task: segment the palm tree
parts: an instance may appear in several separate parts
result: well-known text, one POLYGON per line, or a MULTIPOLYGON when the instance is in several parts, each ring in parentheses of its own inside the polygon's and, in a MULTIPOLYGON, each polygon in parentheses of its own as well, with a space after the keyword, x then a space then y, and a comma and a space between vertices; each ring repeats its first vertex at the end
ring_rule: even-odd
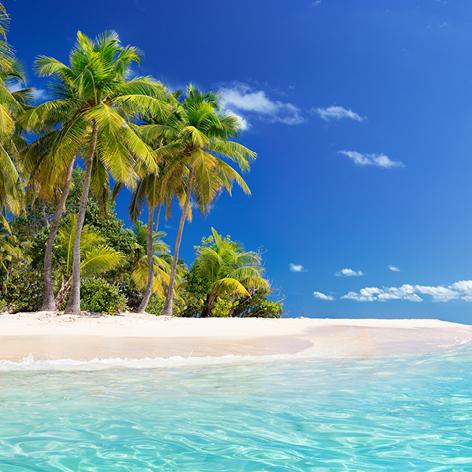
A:
MULTIPOLYGON (((88 277, 114 269, 121 265, 125 259, 125 255, 106 244, 105 238, 96 232, 86 224, 82 227, 80 271, 82 275, 88 277)), ((62 285, 57 298, 58 304, 62 304, 71 288, 73 264, 73 254, 77 216, 72 214, 66 224, 59 230, 57 240, 57 248, 64 256, 65 262, 62 266, 62 285)))
MULTIPOLYGON (((166 218, 170 217, 172 200, 175 196, 182 205, 185 198, 185 188, 180 173, 172 170, 170 163, 169 156, 164 156, 169 159, 162 159, 157 173, 149 173, 141 178, 132 197, 129 210, 131 220, 136 223, 141 211, 144 201, 146 201, 148 214, 147 219, 146 249, 147 253, 147 281, 142 300, 136 312, 145 312, 155 286, 161 287, 160 283, 155 284, 154 275, 160 264, 156 265, 153 244, 153 225, 155 216, 155 225, 154 232, 158 232, 161 210, 165 206, 166 218), (164 186, 164 176, 166 177, 164 186)), ((171 124, 175 124, 179 114, 174 112, 161 116, 149 116, 144 124, 137 127, 137 131, 145 142, 152 148, 158 150, 167 143, 172 140, 174 128, 171 124)), ((169 97, 170 104, 176 104, 176 94, 169 97)), ((114 190, 115 198, 120 188, 119 184, 114 190)), ((142 170, 137 172, 142 174, 142 170)), ((164 275, 168 278, 168 274, 164 275)))
POLYGON ((130 207, 130 212, 131 220, 136 223, 142 207, 144 199, 147 204, 147 213, 148 211, 146 230, 146 241, 145 245, 146 249, 147 271, 147 281, 142 299, 137 310, 138 313, 143 313, 146 309, 150 299, 154 284, 155 263, 154 256, 154 238, 153 234, 154 220, 154 216, 157 206, 157 215, 155 232, 157 232, 164 195, 163 194, 162 181, 156 173, 151 173, 139 181, 136 189, 132 196, 130 207))
POLYGON ((269 290, 269 283, 262 276, 263 270, 260 255, 254 252, 244 252, 239 245, 228 238, 224 238, 212 227, 212 235, 208 245, 201 246, 198 251, 193 270, 204 280, 208 282, 208 289, 201 316, 206 317, 210 316, 215 303, 219 297, 235 296, 240 297, 250 297, 253 292, 259 289, 269 290))
POLYGON ((78 31, 76 45, 70 55, 68 66, 54 58, 41 56, 35 61, 38 75, 55 77, 56 98, 40 105, 26 114, 25 121, 30 129, 42 128, 47 124, 58 123, 61 127, 48 157, 62 170, 69 169, 75 156, 81 156, 85 164, 85 171, 76 227, 73 258, 71 295, 65 312, 80 313, 80 243, 89 193, 91 185, 106 199, 104 189, 108 188, 108 172, 117 181, 129 186, 134 186, 137 175, 134 169, 138 162, 149 171, 156 171, 155 156, 136 131, 132 123, 135 118, 149 114, 159 116, 166 108, 164 101, 167 96, 165 89, 161 84, 148 77, 129 78, 131 64, 140 62, 140 55, 135 47, 122 46, 116 33, 108 31, 93 40, 78 31))
MULTIPOLYGON (((169 282, 170 265, 166 257, 169 253, 169 249, 167 245, 163 240, 165 233, 161 231, 155 232, 151 232, 153 253, 151 257, 152 269, 152 283, 149 296, 153 293, 160 297, 165 298, 165 288, 169 282)), ((144 225, 137 221, 134 227, 136 242, 138 249, 138 259, 133 263, 134 268, 131 274, 131 278, 135 286, 141 291, 147 292, 149 284, 149 225, 144 225)), ((148 299, 145 307, 141 310, 142 300, 137 312, 144 312, 150 299, 148 299)))
POLYGON ((16 83, 25 81, 21 67, 17 61, 6 39, 6 34, 9 18, 4 6, 0 2, 0 218, 5 221, 4 213, 9 210, 17 214, 21 207, 22 185, 20 173, 17 167, 17 160, 19 149, 24 143, 20 136, 16 120, 31 98, 30 89, 12 91, 11 86, 16 83))
POLYGON ((249 161, 255 158, 255 153, 242 145, 229 139, 237 135, 239 128, 237 119, 232 115, 225 114, 219 110, 217 98, 213 93, 202 93, 190 85, 187 90, 187 94, 173 120, 169 120, 167 128, 168 143, 157 150, 158 154, 164 156, 172 156, 172 160, 168 166, 163 179, 164 186, 178 174, 185 184, 185 199, 182 206, 182 211, 175 243, 169 285, 163 315, 172 316, 175 279, 184 224, 189 215, 192 195, 201 211, 207 212, 214 199, 224 188, 230 193, 234 181, 249 195, 250 191, 240 174, 227 163, 223 158, 233 161, 244 171, 249 170, 249 161))

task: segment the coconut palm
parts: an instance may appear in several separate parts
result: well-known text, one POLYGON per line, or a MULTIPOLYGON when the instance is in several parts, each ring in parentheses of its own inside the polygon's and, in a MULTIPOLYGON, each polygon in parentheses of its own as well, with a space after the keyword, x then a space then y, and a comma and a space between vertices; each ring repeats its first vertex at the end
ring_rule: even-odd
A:
MULTIPOLYGON (((166 257, 169 253, 169 249, 167 245, 163 240, 165 233, 161 231, 157 232, 150 231, 152 240, 151 246, 153 251, 151 256, 152 268, 152 283, 149 296, 153 293, 162 298, 165 298, 165 288, 169 282, 170 265, 166 257)), ((147 293, 149 282, 149 225, 144 225, 137 221, 134 227, 134 231, 137 245, 139 249, 137 252, 138 256, 137 260, 133 263, 133 270, 131 274, 131 278, 135 286, 141 291, 147 293)), ((150 299, 147 299, 145 308, 141 308, 143 302, 142 300, 137 312, 144 312, 150 299)))
POLYGON ((207 212, 214 198, 225 188, 230 194, 233 182, 237 183, 245 193, 250 194, 250 190, 240 174, 226 162, 225 158, 236 163, 242 171, 249 170, 249 161, 255 158, 255 153, 242 145, 229 139, 237 135, 239 128, 238 121, 233 115, 225 114, 219 108, 217 98, 213 93, 202 93, 190 85, 181 106, 167 126, 167 143, 157 150, 158 155, 168 156, 170 162, 163 177, 163 185, 179 176, 185 188, 185 199, 182 206, 182 211, 175 243, 169 285, 163 315, 172 315, 175 279, 184 224, 190 213, 192 196, 201 211, 207 212))
POLYGON ((247 298, 258 289, 269 290, 269 283, 263 277, 263 272, 260 255, 254 252, 244 252, 239 245, 228 238, 224 238, 212 227, 212 234, 209 244, 201 246, 198 250, 197 257, 194 265, 194 269, 201 279, 208 283, 207 293, 202 312, 203 317, 211 316, 212 310, 218 297, 226 297, 230 296, 247 298))
MULTIPOLYGON (((141 313, 145 311, 149 302, 154 285, 154 278, 156 267, 154 241, 153 228, 154 230, 154 216, 157 208, 156 233, 158 228, 163 199, 162 182, 157 173, 151 173, 139 181, 136 189, 132 196, 130 207, 130 215, 133 222, 136 223, 142 207, 144 199, 147 204, 147 210, 146 241, 145 243, 146 251, 147 282, 144 291, 143 297, 137 311, 141 313)), ((143 265, 139 264, 139 270, 134 272, 136 276, 137 280, 142 280, 142 273, 143 265)))
POLYGON ((67 65, 51 57, 41 56, 36 60, 36 68, 39 76, 49 76, 55 79, 55 98, 26 113, 25 124, 33 130, 55 123, 61 126, 48 157, 49 161, 54 163, 57 173, 65 175, 76 155, 81 157, 86 165, 75 233, 71 295, 65 312, 76 313, 80 311, 80 243, 89 192, 92 185, 96 190, 108 188, 109 172, 116 181, 133 187, 137 176, 134 170, 138 162, 149 171, 156 171, 156 160, 151 150, 140 137, 132 123, 135 118, 149 114, 159 116, 165 109, 166 91, 162 85, 148 77, 129 78, 131 64, 140 62, 140 54, 135 47, 122 46, 116 33, 108 31, 93 40, 78 31, 76 45, 72 51, 67 65))
MULTIPOLYGON (((80 272, 82 276, 90 277, 116 268, 124 262, 125 256, 120 252, 106 244, 106 240, 99 234, 86 224, 82 227, 80 272)), ((73 258, 77 216, 72 214, 64 226, 59 230, 57 240, 57 250, 63 254, 65 261, 61 268, 62 274, 62 281, 61 288, 58 294, 57 299, 58 304, 62 304, 71 288, 73 269, 73 258)))
MULTIPOLYGON (((160 166, 158 173, 150 173, 140 180, 135 191, 132 196, 129 210, 132 221, 136 223, 145 200, 147 207, 147 233, 146 237, 147 259, 147 281, 142 300, 138 308, 137 312, 144 312, 148 304, 153 288, 156 284, 154 278, 156 263, 154 254, 156 249, 153 246, 153 233, 158 231, 160 217, 162 208, 165 207, 166 213, 166 217, 170 217, 172 199, 175 197, 182 203, 185 199, 185 190, 181 176, 174 171, 172 178, 168 173, 169 164, 164 159, 160 166), (154 219, 155 217, 155 226, 153 231, 154 219), (164 175, 166 177, 164 186, 164 175)), ((153 147, 159 148, 166 138, 162 130, 161 125, 154 123, 153 124, 143 125, 140 128, 141 136, 153 147), (154 135, 154 139, 148 139, 154 135)))
POLYGON ((20 174, 17 164, 17 160, 19 149, 24 143, 20 136, 16 120, 32 97, 29 89, 13 91, 11 86, 24 81, 24 76, 22 70, 6 40, 6 34, 9 18, 3 5, 0 2, 0 213, 4 222, 3 214, 8 210, 18 214, 21 207, 22 185, 20 174))

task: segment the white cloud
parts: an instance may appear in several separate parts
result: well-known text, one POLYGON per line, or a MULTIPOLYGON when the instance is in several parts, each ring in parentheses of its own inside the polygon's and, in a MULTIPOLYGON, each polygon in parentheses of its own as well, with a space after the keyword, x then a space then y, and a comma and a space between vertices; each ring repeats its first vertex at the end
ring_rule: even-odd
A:
POLYGON ((363 302, 367 302, 395 300, 404 300, 416 302, 420 302, 424 300, 424 296, 431 297, 432 301, 439 302, 448 302, 454 300, 462 300, 468 302, 472 302, 472 280, 462 280, 446 286, 433 286, 404 284, 399 287, 366 287, 361 289, 357 292, 351 291, 346 294, 341 298, 363 302))
POLYGON ((447 287, 441 286, 427 286, 417 285, 416 290, 421 294, 428 295, 432 297, 434 301, 446 302, 452 300, 459 298, 459 294, 458 292, 447 287))
POLYGON ((334 274, 337 276, 354 277, 359 277, 364 275, 362 271, 361 270, 357 270, 357 271, 350 268, 344 268, 334 274))
POLYGON ((313 294, 314 297, 321 300, 328 301, 333 301, 334 299, 334 297, 330 295, 328 295, 318 291, 314 291, 313 294))
POLYGON ((246 121, 246 127, 248 122, 247 114, 250 117, 256 117, 274 123, 281 123, 289 125, 295 125, 304 121, 301 110, 292 103, 270 99, 264 90, 257 90, 247 84, 241 83, 234 83, 234 84, 220 88, 219 92, 222 106, 226 111, 243 117, 246 121))
POLYGON ((359 292, 349 292, 341 298, 363 302, 383 301, 394 300, 406 300, 416 302, 421 302, 422 298, 415 293, 415 287, 409 284, 405 284, 399 287, 389 287, 385 288, 369 287, 362 288, 359 292))
POLYGON ((34 102, 47 98, 47 92, 46 90, 34 87, 28 87, 24 84, 20 82, 14 82, 10 84, 9 84, 8 88, 11 92, 15 92, 28 88, 30 89, 32 97, 34 102))
POLYGON ((347 157, 353 161, 356 165, 361 166, 374 166, 383 168, 388 169, 395 168, 404 167, 404 164, 400 161, 395 161, 391 159, 386 155, 382 153, 378 154, 365 154, 355 151, 339 150, 338 153, 347 157))
POLYGON ((397 266, 391 265, 389 265, 388 268, 391 272, 400 272, 400 270, 397 266))
POLYGON ((319 117, 325 121, 335 120, 348 119, 359 122, 365 121, 365 118, 350 109, 347 109, 341 106, 331 106, 324 108, 317 108, 314 110, 319 116, 319 117))
POLYGON ((303 265, 301 264, 290 263, 289 266, 289 270, 296 273, 305 272, 305 269, 303 265))

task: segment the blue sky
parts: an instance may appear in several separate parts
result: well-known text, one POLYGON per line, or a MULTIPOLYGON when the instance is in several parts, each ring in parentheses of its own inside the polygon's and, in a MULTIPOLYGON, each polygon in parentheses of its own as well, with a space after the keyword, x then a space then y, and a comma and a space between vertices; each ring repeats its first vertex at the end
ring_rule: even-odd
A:
MULTIPOLYGON (((472 10, 467 0, 365 0, 361 2, 297 0, 179 1, 124 0, 71 2, 46 0, 39 3, 11 0, 5 3, 12 17, 10 39, 29 74, 30 83, 36 87, 38 97, 45 97, 46 83, 35 78, 30 66, 37 54, 47 54, 65 60, 79 28, 91 36, 107 29, 116 29, 125 43, 136 45, 146 54, 138 74, 150 74, 172 87, 181 87, 191 81, 202 88, 220 90, 227 109, 239 115, 247 127, 239 139, 258 153, 258 159, 247 178, 254 194, 249 198, 236 190, 232 198, 222 195, 207 218, 198 217, 185 228, 182 256, 190 263, 194 247, 212 226, 244 243, 248 249, 262 249, 268 275, 289 314, 330 316, 435 317, 471 323, 472 317, 472 281, 472 258, 472 135, 471 131, 472 77, 472 10)), ((176 219, 166 223, 170 241, 174 239, 176 219)), ((120 215, 126 217, 126 195, 120 197, 120 215)))

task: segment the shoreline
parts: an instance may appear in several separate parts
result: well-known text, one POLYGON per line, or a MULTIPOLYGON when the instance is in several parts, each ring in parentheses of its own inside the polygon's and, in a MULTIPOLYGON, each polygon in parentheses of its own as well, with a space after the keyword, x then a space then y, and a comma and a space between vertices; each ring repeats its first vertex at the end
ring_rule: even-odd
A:
POLYGON ((430 319, 349 319, 293 318, 270 319, 258 318, 173 318, 127 313, 115 316, 97 315, 63 315, 44 312, 0 314, 0 361, 18 362, 32 355, 35 360, 50 360, 69 359, 87 361, 95 359, 122 358, 136 359, 181 357, 266 356, 288 355, 318 358, 368 358, 423 354, 454 347, 472 342, 472 326, 430 319))

